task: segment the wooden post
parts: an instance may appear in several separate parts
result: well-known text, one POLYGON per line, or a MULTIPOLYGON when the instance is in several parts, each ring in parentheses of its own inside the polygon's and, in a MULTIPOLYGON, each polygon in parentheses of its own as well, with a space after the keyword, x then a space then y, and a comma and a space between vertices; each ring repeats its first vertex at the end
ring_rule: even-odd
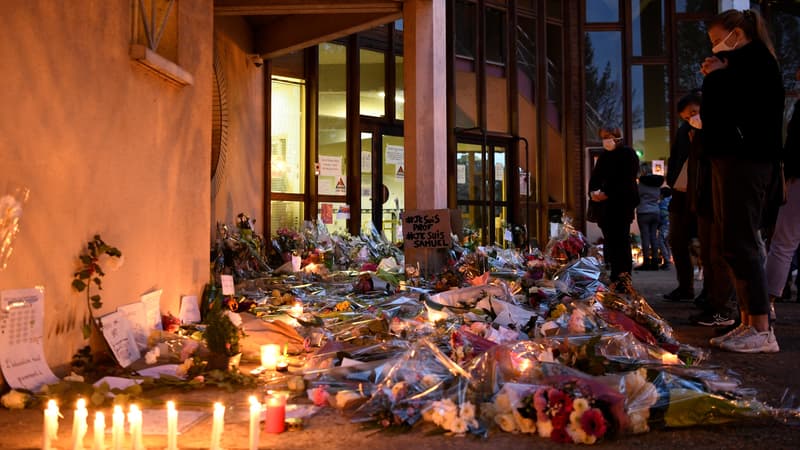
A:
MULTIPOLYGON (((405 210, 436 209, 447 209, 447 139, 446 0, 407 0, 403 7, 404 30, 404 53, 405 107, 404 111, 405 201, 405 210)), ((407 266, 419 264, 423 274, 430 274, 438 271, 444 263, 447 252, 440 250, 407 249, 405 254, 407 266)))

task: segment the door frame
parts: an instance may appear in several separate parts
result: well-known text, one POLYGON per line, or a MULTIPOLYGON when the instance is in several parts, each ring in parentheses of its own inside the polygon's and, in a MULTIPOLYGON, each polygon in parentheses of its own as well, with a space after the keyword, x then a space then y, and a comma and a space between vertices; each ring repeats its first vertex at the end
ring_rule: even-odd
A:
MULTIPOLYGON (((376 193, 382 190, 383 182, 383 136, 405 137, 404 136, 402 123, 389 124, 375 118, 362 116, 360 119, 359 148, 359 154, 352 156, 360 161, 360 141, 361 143, 360 133, 372 133, 371 163, 372 161, 371 179, 372 197, 370 206, 373 223, 378 230, 382 232, 382 225, 383 203, 376 193)), ((363 203, 357 211, 351 211, 351 214, 355 213, 353 226, 360 227, 362 222, 361 211, 364 207, 363 203)), ((361 196, 361 188, 363 181, 363 172, 359 170, 357 186, 359 199, 361 196)))

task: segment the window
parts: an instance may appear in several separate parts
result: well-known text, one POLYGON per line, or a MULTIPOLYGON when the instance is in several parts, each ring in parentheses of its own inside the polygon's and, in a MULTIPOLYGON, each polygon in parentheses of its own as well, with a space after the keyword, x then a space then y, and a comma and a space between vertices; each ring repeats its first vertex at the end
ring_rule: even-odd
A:
POLYGON ((347 192, 346 180, 347 154, 346 129, 347 123, 347 72, 346 68, 347 54, 345 45, 329 43, 319 45, 319 106, 318 129, 318 149, 317 162, 319 166, 319 171, 317 179, 317 194, 321 196, 345 196, 347 192))
POLYGON ((271 142, 270 165, 271 170, 270 183, 271 194, 270 211, 270 230, 274 232, 281 228, 300 229, 304 219, 304 210, 306 175, 305 108, 305 85, 303 80, 274 76, 271 83, 271 142))
POLYGON ((586 0, 586 23, 614 23, 620 20, 619 0, 586 0))
POLYGON ((633 147, 639 153, 641 161, 650 161, 658 159, 665 159, 669 154, 670 133, 667 65, 634 65, 631 69, 632 128, 632 138, 630 142, 633 147))
POLYGON ((585 125, 587 142, 599 143, 598 133, 599 127, 607 123, 622 126, 624 119, 623 114, 622 39, 621 32, 615 31, 591 31, 586 33, 584 49, 585 55, 585 88, 586 110, 585 125))
POLYGON ((632 34, 633 56, 661 56, 665 55, 665 33, 664 0, 631 0, 632 18, 632 34))
POLYGON ((385 76, 385 53, 361 48, 360 53, 360 114, 368 116, 379 117, 385 116, 385 99, 386 95, 385 76))
POLYGON ((703 77, 700 71, 701 64, 705 57, 711 54, 711 46, 709 41, 705 24, 703 21, 680 21, 677 26, 677 40, 680 44, 677 50, 677 67, 678 77, 677 82, 679 91, 686 92, 702 86, 703 77))
POLYGON ((676 0, 675 4, 676 6, 676 12, 681 13, 716 13, 718 0, 676 0))

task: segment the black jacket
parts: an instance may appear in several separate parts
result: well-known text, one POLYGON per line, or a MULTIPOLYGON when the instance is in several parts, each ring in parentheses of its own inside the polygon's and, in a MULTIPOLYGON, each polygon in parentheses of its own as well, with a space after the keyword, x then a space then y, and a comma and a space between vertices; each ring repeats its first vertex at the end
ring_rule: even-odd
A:
POLYGON ((703 82, 701 116, 703 124, 704 148, 707 155, 712 158, 731 156, 760 161, 780 161, 782 149, 782 135, 784 100, 784 92, 781 73, 777 62, 764 44, 759 41, 753 41, 733 51, 719 53, 718 57, 728 62, 727 68, 714 71, 706 76, 703 82))
POLYGON ((638 187, 636 182, 639 169, 639 160, 634 150, 628 147, 623 146, 611 151, 604 151, 599 157, 590 177, 589 186, 589 192, 601 190, 609 197, 603 202, 604 218, 601 218, 600 225, 606 220, 623 220, 630 224, 634 217, 634 210, 639 203, 638 187))
POLYGON ((671 146, 667 166, 666 182, 670 188, 674 188, 676 181, 683 166, 686 162, 689 156, 691 141, 689 137, 689 133, 693 128, 687 122, 683 122, 678 129, 674 140, 671 146))
POLYGON ((800 178, 800 102, 795 103, 793 114, 788 126, 784 152, 784 173, 786 178, 800 178))

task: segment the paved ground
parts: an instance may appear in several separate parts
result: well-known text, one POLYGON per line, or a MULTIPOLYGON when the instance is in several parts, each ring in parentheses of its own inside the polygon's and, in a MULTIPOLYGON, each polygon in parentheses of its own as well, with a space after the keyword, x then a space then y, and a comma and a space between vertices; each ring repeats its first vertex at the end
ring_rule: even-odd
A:
MULTIPOLYGON (((452 438, 428 435, 422 432, 394 435, 363 430, 333 410, 315 416, 303 431, 262 437, 261 448, 280 449, 306 449, 310 448, 343 449, 377 448, 384 449, 483 449, 488 448, 527 449, 532 447, 552 449, 565 447, 539 438, 496 433, 487 441, 471 438, 452 438)), ((777 405, 785 391, 800 395, 800 304, 778 304, 779 321, 776 330, 782 350, 778 355, 738 355, 721 352, 712 353, 710 363, 727 367, 739 373, 747 386, 758 389, 760 399, 777 405)), ((643 448, 666 449, 684 448, 689 449, 702 448, 743 449, 768 447, 772 449, 800 449, 800 427, 770 423, 742 424, 653 432, 638 436, 624 437, 600 444, 604 448, 637 449, 643 448)), ((690 326, 686 318, 693 310, 690 303, 671 304, 660 300, 661 295, 673 287, 674 272, 635 273, 634 283, 660 313, 672 323, 680 340, 693 345, 703 346, 712 333, 710 329, 690 326)), ((0 449, 41 448, 41 410, 11 411, 0 409, 0 449)), ((229 406, 222 446, 230 450, 246 447, 247 433, 246 393, 229 394, 207 390, 181 395, 180 400, 206 402, 222 400, 229 406)), ((184 449, 208 448, 210 420, 206 420, 181 437, 180 446, 184 449)), ((61 421, 61 439, 57 445, 62 449, 69 448, 70 416, 61 421)), ((145 437, 145 445, 152 450, 166 447, 163 436, 145 437)))

